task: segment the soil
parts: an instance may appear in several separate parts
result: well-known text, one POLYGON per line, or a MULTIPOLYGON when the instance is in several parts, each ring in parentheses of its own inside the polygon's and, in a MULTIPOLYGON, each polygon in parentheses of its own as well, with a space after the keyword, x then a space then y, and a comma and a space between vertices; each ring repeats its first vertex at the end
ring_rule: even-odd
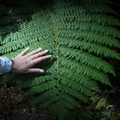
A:
POLYGON ((8 87, 0 84, 0 120, 52 120, 52 117, 48 114, 47 110, 43 109, 37 108, 28 107, 29 103, 28 105, 28 98, 26 99, 22 99, 21 94, 22 96, 23 91, 19 90, 13 90, 13 87, 8 87))

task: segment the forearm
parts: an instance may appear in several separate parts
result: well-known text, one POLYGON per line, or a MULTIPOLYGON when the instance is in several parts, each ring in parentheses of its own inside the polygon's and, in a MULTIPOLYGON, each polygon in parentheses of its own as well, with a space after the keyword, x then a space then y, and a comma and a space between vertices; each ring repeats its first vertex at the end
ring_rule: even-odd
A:
POLYGON ((12 64, 12 62, 9 58, 5 57, 0 57, 0 73, 6 73, 10 72, 12 64))

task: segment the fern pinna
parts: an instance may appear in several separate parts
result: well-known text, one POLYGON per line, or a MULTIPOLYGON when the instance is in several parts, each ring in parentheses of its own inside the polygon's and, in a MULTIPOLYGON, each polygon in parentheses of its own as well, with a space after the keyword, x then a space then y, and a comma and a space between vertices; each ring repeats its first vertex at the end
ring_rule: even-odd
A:
POLYGON ((39 1, 35 0, 12 0, 7 3, 2 4, 0 10, 0 17, 1 15, 0 24, 0 40, 1 44, 0 49, 0 53, 4 56, 11 58, 17 55, 27 47, 30 47, 30 52, 42 46, 43 50, 48 49, 50 54, 52 54, 52 59, 44 61, 36 65, 36 67, 39 67, 45 70, 45 73, 21 74, 20 75, 10 74, 4 76, 4 80, 10 78, 20 84, 15 87, 18 88, 29 88, 23 95, 24 96, 40 93, 30 104, 33 105, 37 103, 41 103, 39 107, 45 107, 49 109, 57 118, 62 120, 67 119, 67 115, 71 109, 81 108, 79 101, 89 102, 88 101, 87 95, 94 96, 93 91, 101 92, 97 83, 100 82, 111 86, 108 75, 108 73, 115 75, 114 69, 112 65, 103 58, 111 58, 120 59, 120 54, 116 52, 113 48, 120 48, 120 44, 118 38, 120 38, 120 32, 117 27, 120 26, 120 21, 118 20, 114 11, 111 7, 111 0, 55 0, 51 1, 43 0, 39 1))

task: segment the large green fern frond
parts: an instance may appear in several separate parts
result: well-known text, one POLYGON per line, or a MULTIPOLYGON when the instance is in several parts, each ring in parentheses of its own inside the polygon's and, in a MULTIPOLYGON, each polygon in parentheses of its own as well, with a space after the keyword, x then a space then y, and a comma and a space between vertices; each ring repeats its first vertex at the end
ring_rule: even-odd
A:
POLYGON ((50 54, 52 54, 52 58, 44 61, 36 65, 35 67, 39 67, 45 70, 44 74, 37 73, 18 75, 10 74, 8 77, 20 83, 15 88, 29 88, 22 96, 26 96, 31 94, 42 93, 33 100, 30 104, 33 105, 37 103, 41 103, 39 107, 47 107, 58 118, 62 120, 65 119, 70 109, 82 108, 81 107, 79 100, 86 102, 88 102, 87 95, 94 96, 94 91, 101 92, 98 83, 100 82, 112 86, 109 80, 108 74, 113 74, 115 77, 115 72, 113 66, 104 58, 109 58, 120 59, 120 54, 112 48, 120 48, 120 43, 118 39, 120 36, 120 31, 117 26, 120 26, 120 21, 116 18, 116 14, 110 6, 112 2, 109 0, 98 0, 96 3, 96 0, 57 0, 49 1, 45 0, 37 1, 30 0, 30 5, 28 0, 22 0, 14 1, 16 0, 10 0, 9 7, 5 7, 8 5, 2 5, 0 13, 1 18, 0 23, 1 27, 0 38, 0 42, 2 46, 0 46, 0 53, 4 56, 6 56, 10 58, 14 57, 27 47, 30 47, 30 52, 42 46, 43 50, 48 49, 50 54), (13 5, 14 7, 10 6, 13 5))

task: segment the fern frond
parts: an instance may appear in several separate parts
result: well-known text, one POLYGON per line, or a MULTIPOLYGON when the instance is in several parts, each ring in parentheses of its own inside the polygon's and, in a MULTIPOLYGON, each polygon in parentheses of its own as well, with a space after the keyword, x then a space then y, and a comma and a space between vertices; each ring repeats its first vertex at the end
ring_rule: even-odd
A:
POLYGON ((54 89, 50 89, 50 90, 46 92, 41 94, 41 95, 37 97, 32 101, 31 101, 30 105, 34 105, 35 104, 43 101, 55 96, 59 94, 58 89, 56 88, 52 88, 54 89))
MULTIPOLYGON (((120 55, 115 51, 108 48, 109 47, 102 46, 102 45, 90 42, 81 41, 77 40, 74 40, 74 43, 72 39, 59 39, 59 42, 57 42, 61 45, 66 45, 67 47, 80 48, 82 50, 89 50, 87 51, 91 53, 92 52, 98 55, 102 55, 106 57, 110 57, 118 59, 120 59, 120 55)), ((69 37, 72 35, 68 34, 69 37)), ((75 33, 74 36, 76 35, 75 33)), ((65 30, 64 32, 66 32, 65 30)))
POLYGON ((107 26, 111 25, 109 26, 120 26, 120 21, 116 18, 115 18, 112 16, 108 16, 104 14, 91 14, 93 13, 89 14, 91 13, 85 14, 86 13, 80 14, 80 13, 79 11, 74 13, 74 15, 69 15, 67 11, 64 11, 64 13, 63 12, 59 12, 59 14, 62 14, 60 15, 62 16, 58 15, 53 16, 53 20, 54 18, 53 22, 59 24, 63 21, 65 21, 65 23, 63 22, 65 25, 66 21, 67 21, 71 23, 76 21, 76 23, 84 22, 88 23, 87 22, 91 23, 92 21, 95 25, 96 22, 98 25, 103 25, 107 27, 107 26), (64 14, 64 17, 63 15, 64 14))
POLYGON ((52 79, 55 79, 55 74, 51 74, 53 75, 49 75, 37 77, 34 79, 34 81, 30 79, 25 81, 24 82, 24 83, 19 84, 14 88, 25 88, 34 86, 39 85, 45 83, 46 83, 46 79, 48 81, 54 80, 52 79))
POLYGON ((65 57, 60 57, 59 60, 60 63, 59 64, 64 67, 68 68, 79 74, 80 73, 84 75, 86 75, 92 78, 92 79, 99 80, 104 83, 109 84, 111 86, 108 78, 107 75, 101 72, 90 67, 83 64, 77 63, 77 62, 73 60, 74 61, 67 59, 63 58, 65 57))
MULTIPOLYGON (((98 86, 97 87, 97 83, 95 81, 91 81, 90 78, 86 78, 88 77, 81 75, 83 74, 77 74, 70 70, 62 67, 60 67, 59 70, 59 74, 62 76, 64 76, 68 78, 70 82, 70 80, 71 80, 75 82, 75 84, 79 84, 74 87, 80 86, 78 87, 84 86, 90 88, 95 88, 93 89, 99 92, 101 92, 98 86)), ((65 77, 61 78, 61 83, 63 78, 64 79, 64 78, 65 77)), ((65 81, 62 82, 64 83, 65 81)), ((70 84, 69 81, 68 83, 70 84)), ((80 89, 79 87, 78 90, 80 89)))
POLYGON ((35 67, 44 69, 46 73, 36 73, 19 75, 7 74, 5 79, 13 79, 19 84, 14 88, 28 88, 26 92, 22 95, 25 96, 35 94, 39 95, 29 104, 32 105, 40 103, 40 107, 48 108, 51 112, 55 115, 56 119, 62 120, 67 119, 68 112, 72 109, 82 109, 79 100, 81 100, 84 102, 89 102, 87 96, 95 96, 94 91, 101 93, 101 91, 98 85, 99 82, 112 86, 109 80, 109 73, 115 76, 115 72, 113 66, 105 59, 107 58, 111 59, 112 58, 120 60, 120 54, 116 50, 116 48, 120 48, 120 44, 119 40, 120 36, 120 30, 118 29, 120 25, 120 20, 116 18, 116 12, 111 8, 110 4, 114 4, 109 0, 67 0, 51 0, 53 1, 45 0, 46 1, 40 0, 41 1, 35 0, 20 0, 16 1, 12 0, 8 4, 0 5, 0 47, 0 54, 9 58, 15 57, 17 55, 27 47, 30 47, 29 53, 33 51, 40 47, 44 50, 46 49, 50 50, 48 54, 52 54, 52 58, 44 61, 34 66, 35 67))
MULTIPOLYGON (((60 89, 61 91, 66 93, 72 96, 82 100, 82 101, 87 102, 88 102, 88 101, 87 97, 83 95, 79 92, 71 88, 67 87, 64 85, 60 85, 60 89)), ((93 95, 91 91, 91 95, 94 96, 94 93, 93 95)))
MULTIPOLYGON (((115 39, 112 39, 118 37, 120 37, 119 30, 117 30, 117 29, 113 27, 105 26, 97 24, 94 22, 88 22, 79 20, 77 21, 73 21, 71 24, 71 21, 70 21, 66 23, 65 24, 63 19, 62 21, 61 21, 57 23, 57 20, 55 24, 55 25, 58 30, 74 28, 72 29, 77 30, 81 31, 79 32, 84 34, 81 35, 85 37, 90 36, 92 39, 92 37, 97 38, 95 37, 100 38, 101 38, 101 39, 97 41, 100 42, 100 40, 102 44, 102 40, 102 38, 104 42, 103 45, 106 41, 106 44, 109 44, 108 40, 109 42, 110 40, 113 44, 110 45, 116 44, 111 40, 113 40, 117 42, 119 42, 115 39), (109 35, 113 37, 114 38, 109 37, 105 35, 109 35), (100 34, 97 34, 90 31, 93 31, 98 33, 100 34), (89 33, 86 32, 86 35, 84 31, 89 31, 89 33), (104 34, 105 36, 103 36, 104 34)), ((87 40, 89 40, 88 38, 87 40)), ((96 40, 95 42, 97 42, 96 40)), ((116 45, 118 45, 117 43, 116 45)))
POLYGON ((102 60, 102 59, 92 55, 88 53, 81 50, 81 51, 77 49, 75 49, 64 47, 59 47, 60 54, 58 55, 63 56, 64 56, 68 58, 73 58, 74 59, 75 58, 79 63, 79 61, 88 65, 94 68, 103 70, 103 71, 107 73, 108 72, 112 73, 115 77, 115 73, 113 67, 114 66, 112 66, 105 61, 102 60))

